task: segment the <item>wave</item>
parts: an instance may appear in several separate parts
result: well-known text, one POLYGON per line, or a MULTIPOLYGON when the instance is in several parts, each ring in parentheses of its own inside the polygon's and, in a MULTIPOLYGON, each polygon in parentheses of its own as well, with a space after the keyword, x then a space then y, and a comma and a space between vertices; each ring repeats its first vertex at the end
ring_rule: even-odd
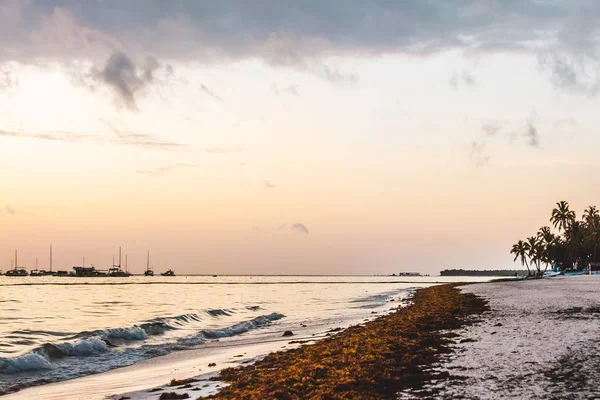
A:
MULTIPOLYGON (((190 335, 184 337, 176 338, 174 342, 151 343, 136 347, 131 347, 132 343, 143 342, 151 336, 161 335, 168 330, 176 329, 167 324, 172 321, 191 320, 189 315, 165 318, 165 322, 151 322, 127 328, 114 328, 76 334, 77 340, 54 343, 45 343, 26 354, 13 357, 0 358, 0 374, 13 374, 28 371, 36 371, 53 370, 59 366, 63 369, 71 371, 69 377, 74 377, 127 365, 137 361, 167 354, 173 351, 183 350, 200 345, 209 340, 238 335, 266 326, 272 322, 284 318, 284 314, 276 313, 264 315, 220 329, 201 329, 190 335), (74 361, 69 366, 69 360, 80 360, 84 358, 90 358, 87 362, 74 361), (81 369, 78 374, 77 368, 81 369)), ((4 392, 0 383, 0 395, 4 392)), ((223 313, 215 315, 227 315, 223 313)))
POLYGON ((48 358, 41 354, 35 353, 30 353, 11 358, 0 358, 0 372, 10 374, 28 371, 44 370, 53 368, 52 364, 48 358))

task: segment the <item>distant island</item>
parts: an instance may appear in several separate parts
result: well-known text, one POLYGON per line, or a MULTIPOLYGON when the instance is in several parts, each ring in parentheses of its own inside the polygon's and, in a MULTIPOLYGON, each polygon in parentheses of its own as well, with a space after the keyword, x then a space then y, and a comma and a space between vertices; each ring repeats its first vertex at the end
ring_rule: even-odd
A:
POLYGON ((523 275, 527 275, 527 270, 475 270, 453 269, 448 269, 440 271, 440 276, 508 276, 523 275))

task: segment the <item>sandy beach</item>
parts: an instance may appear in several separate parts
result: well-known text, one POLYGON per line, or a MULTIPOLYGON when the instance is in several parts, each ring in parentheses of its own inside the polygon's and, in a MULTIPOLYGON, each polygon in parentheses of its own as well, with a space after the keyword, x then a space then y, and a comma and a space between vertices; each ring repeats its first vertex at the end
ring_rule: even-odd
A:
POLYGON ((600 396, 598 363, 600 359, 600 347, 597 340, 600 328, 600 276, 575 276, 515 282, 503 282, 467 285, 461 289, 465 292, 474 294, 488 300, 492 311, 486 312, 481 322, 457 332, 460 336, 454 347, 455 352, 440 367, 450 373, 450 378, 431 386, 439 391, 437 398, 492 399, 510 398, 519 399, 531 398, 542 399, 588 399, 600 396))

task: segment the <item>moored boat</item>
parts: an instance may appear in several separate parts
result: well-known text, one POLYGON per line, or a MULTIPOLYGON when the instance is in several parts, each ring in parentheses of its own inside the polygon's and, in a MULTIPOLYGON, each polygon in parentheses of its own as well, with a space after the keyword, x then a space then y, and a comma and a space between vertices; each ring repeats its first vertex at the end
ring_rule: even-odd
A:
POLYGON ((176 275, 175 274, 173 270, 169 269, 169 270, 163 273, 161 273, 161 276, 167 276, 171 277, 176 275))
POLYGON ((150 268, 149 257, 149 252, 148 250, 147 257, 147 267, 144 273, 144 276, 154 276, 154 272, 152 268, 150 268))
POLYGON ((5 273, 5 276, 10 277, 24 277, 28 276, 28 273, 25 268, 18 267, 18 257, 17 250, 15 250, 15 258, 14 267, 10 270, 5 273))
POLYGON ((121 269, 121 247, 119 247, 119 264, 115 266, 114 261, 111 269, 110 267, 106 276, 113 277, 127 277, 132 276, 130 275, 132 274, 127 271, 127 255, 126 258, 126 269, 124 270, 121 269))

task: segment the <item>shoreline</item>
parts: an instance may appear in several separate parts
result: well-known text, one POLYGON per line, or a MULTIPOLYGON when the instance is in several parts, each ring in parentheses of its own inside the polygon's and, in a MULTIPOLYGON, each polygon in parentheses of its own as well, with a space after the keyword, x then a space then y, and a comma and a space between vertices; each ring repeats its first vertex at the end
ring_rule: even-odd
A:
POLYGON ((477 321, 475 317, 488 310, 486 301, 474 295, 460 292, 457 284, 448 284, 419 289, 414 293, 409 306, 396 308, 393 312, 370 321, 349 327, 321 340, 292 349, 281 350, 255 359, 249 364, 226 368, 217 373, 200 375, 195 380, 168 387, 162 386, 158 389, 133 392, 116 395, 112 399, 129 398, 134 400, 158 397, 162 393, 173 393, 191 398, 205 396, 216 399, 241 398, 257 399, 272 398, 292 399, 309 398, 357 398, 370 399, 391 398, 403 390, 419 391, 429 382, 445 378, 447 373, 430 368, 449 352, 454 335, 453 330, 466 327, 477 321))
POLYGON ((213 374, 223 368, 255 361, 272 352, 289 349, 300 346, 302 342, 319 340, 333 333, 329 331, 341 329, 370 320, 389 312, 391 308, 405 301, 415 288, 395 289, 385 301, 378 301, 374 303, 364 303, 362 298, 352 303, 352 312, 343 314, 333 314, 325 318, 312 318, 295 315, 280 320, 276 323, 254 331, 250 334, 235 335, 209 341, 196 348, 180 351, 138 362, 132 365, 62 381, 36 386, 31 386, 0 397, 9 399, 36 399, 40 398, 56 400, 66 398, 74 400, 106 399, 108 395, 114 398, 128 397, 143 398, 157 398, 156 394, 150 396, 147 390, 162 384, 163 388, 171 379, 187 379, 206 374, 213 374), (281 337, 286 330, 292 330, 295 335, 291 337, 281 337), (209 367, 213 362, 218 365, 209 367))
MULTIPOLYGON (((397 399, 414 400, 423 398, 450 399, 556 398, 583 399, 600 397, 600 372, 596 367, 600 361, 600 347, 594 342, 600 331, 600 277, 584 276, 529 280, 500 279, 483 283, 442 285, 416 290, 410 305, 368 322, 353 326, 316 342, 258 357, 247 363, 200 376, 186 386, 163 387, 164 391, 196 398, 224 399, 239 398, 257 399, 272 398, 286 399, 325 398, 397 399)), ((146 390, 112 397, 140 400, 159 398, 146 390)))
POLYGON ((393 397, 404 389, 419 389, 427 382, 444 378, 446 374, 427 367, 435 363, 441 355, 451 351, 449 347, 453 334, 449 331, 473 324, 474 317, 488 310, 486 301, 472 294, 460 292, 456 285, 440 285, 422 289, 415 292, 410 306, 400 308, 392 313, 365 324, 351 327, 333 337, 290 351, 271 354, 253 365, 222 370, 217 378, 230 384, 210 398, 350 398, 377 399, 393 397))

